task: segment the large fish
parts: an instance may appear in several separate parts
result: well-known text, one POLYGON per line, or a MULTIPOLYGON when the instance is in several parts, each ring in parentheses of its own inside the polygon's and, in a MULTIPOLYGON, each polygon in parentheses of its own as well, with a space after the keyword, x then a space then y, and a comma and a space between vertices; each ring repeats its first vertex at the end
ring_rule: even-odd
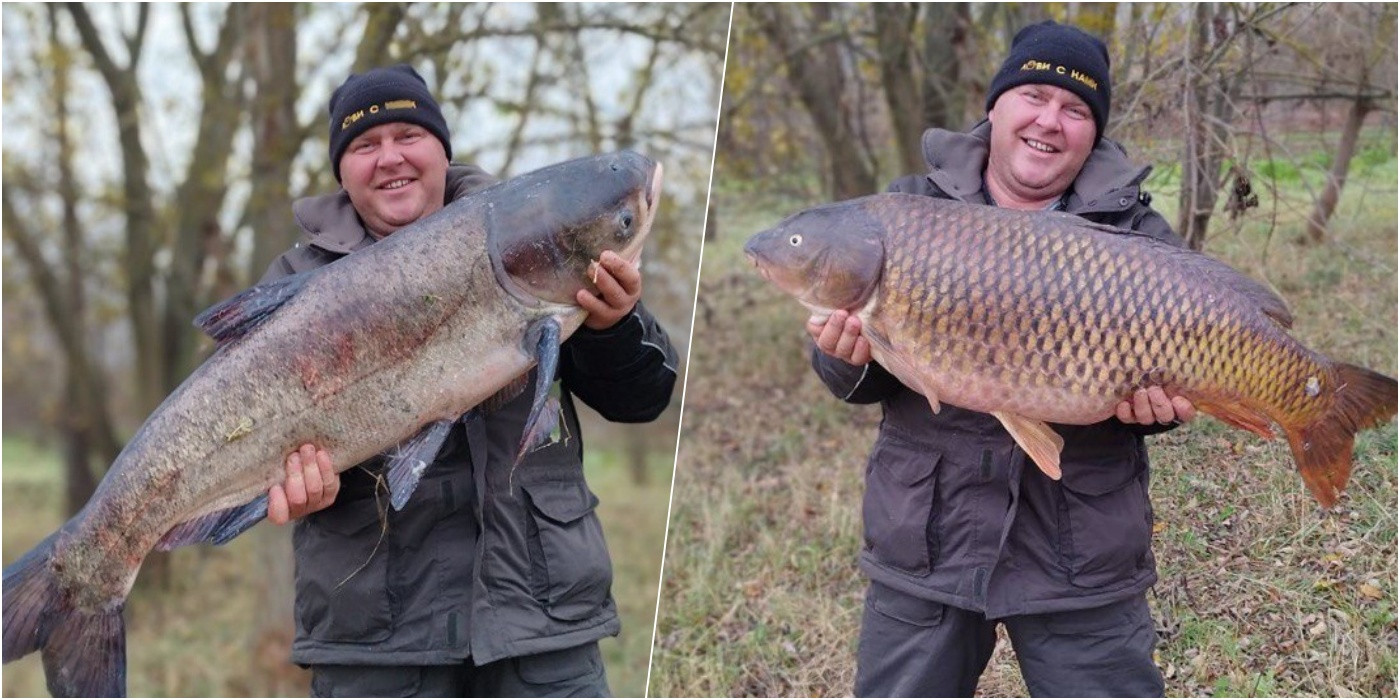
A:
POLYGON ((820 315, 844 309, 860 318, 874 358, 904 383, 925 396, 936 414, 942 402, 994 415, 1046 475, 1059 479, 1062 439, 1046 423, 1091 424, 1114 416, 1116 405, 1139 388, 1158 385, 1229 424, 1272 438, 1272 422, 1282 426, 1303 479, 1320 504, 1331 507, 1349 477, 1355 433, 1396 415, 1397 380, 1360 367, 1334 361, 1303 346, 1286 332, 1293 320, 1285 304, 1268 289, 1211 257, 1064 213, 1016 211, 903 194, 882 194, 809 209, 753 237, 744 249, 767 279, 820 315))
POLYGON ((597 258, 608 249, 635 260, 653 221, 662 167, 637 153, 625 152, 570 161, 512 179, 471 195, 363 250, 322 268, 247 291, 202 314, 195 322, 221 343, 213 355, 162 403, 121 452, 87 506, 58 531, 3 571, 3 658, 5 663, 41 649, 49 688, 56 696, 111 696, 125 694, 124 601, 148 552, 199 542, 223 543, 264 519, 267 489, 284 478, 284 458, 304 442, 326 448, 340 471, 387 450, 391 503, 402 509, 455 419, 500 391, 509 392, 538 363, 534 402, 521 443, 522 450, 546 438, 556 411, 545 411, 561 344, 587 316, 574 302, 577 290, 590 288, 597 258))

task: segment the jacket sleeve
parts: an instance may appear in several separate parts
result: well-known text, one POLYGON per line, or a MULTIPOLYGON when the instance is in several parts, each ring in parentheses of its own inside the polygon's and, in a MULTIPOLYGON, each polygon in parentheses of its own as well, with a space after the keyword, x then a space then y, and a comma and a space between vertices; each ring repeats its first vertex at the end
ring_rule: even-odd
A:
POLYGON ((609 329, 597 331, 582 326, 561 348, 560 375, 568 390, 611 422, 638 423, 654 420, 669 405, 677 375, 677 354, 667 335, 655 318, 639 301, 633 312, 609 329))
POLYGON ((852 365, 828 355, 812 345, 811 350, 811 363, 818 376, 832 394, 846 402, 860 404, 875 403, 890 397, 901 387, 901 382, 874 360, 864 365, 852 365))

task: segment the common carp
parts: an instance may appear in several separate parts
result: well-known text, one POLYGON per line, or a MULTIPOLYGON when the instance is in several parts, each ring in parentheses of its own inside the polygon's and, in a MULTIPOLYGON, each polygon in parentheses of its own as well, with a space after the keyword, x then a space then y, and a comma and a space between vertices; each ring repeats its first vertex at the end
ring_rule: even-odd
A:
POLYGON ((1231 425, 1273 438, 1272 422, 1283 429, 1304 482, 1321 505, 1332 506, 1349 478, 1355 433, 1390 419, 1396 412, 1396 379, 1328 358, 1305 347, 1286 332, 1293 322, 1286 304, 1263 285, 1203 254, 1061 212, 1024 212, 892 192, 821 206, 792 216, 750 239, 744 249, 765 278, 819 315, 845 310, 861 319, 872 357, 909 387, 923 394, 936 414, 942 402, 994 415, 1047 476, 1059 479, 1062 438, 1046 423, 1091 424, 1111 417, 1117 404, 1138 389, 1156 385, 1231 425))
POLYGON ((124 602, 148 552, 201 542, 225 543, 266 517, 268 488, 284 479, 284 458, 303 443, 327 449, 338 472, 384 452, 390 502, 401 510, 456 419, 494 395, 520 391, 531 367, 538 366, 532 406, 520 443, 522 452, 547 438, 558 409, 547 394, 557 366, 560 343, 579 327, 587 314, 574 302, 578 289, 591 289, 598 257, 608 249, 635 260, 652 225, 661 185, 661 166, 632 151, 563 162, 498 184, 457 201, 374 245, 319 269, 253 288, 201 314, 195 323, 220 343, 212 355, 151 414, 116 459, 87 505, 65 525, 3 571, 3 658, 5 663, 41 649, 49 690, 57 696, 109 696, 125 694, 124 602))

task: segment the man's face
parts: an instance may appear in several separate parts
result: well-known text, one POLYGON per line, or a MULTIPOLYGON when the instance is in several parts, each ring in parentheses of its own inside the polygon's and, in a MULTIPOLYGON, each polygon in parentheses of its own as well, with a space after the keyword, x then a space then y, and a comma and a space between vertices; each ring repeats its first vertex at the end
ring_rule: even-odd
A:
POLYGON ((374 233, 385 236, 443 207, 448 161, 442 143, 425 128, 412 123, 394 122, 372 127, 352 141, 339 161, 342 183, 362 221, 374 233))
POLYGON ((1012 88, 999 96, 988 116, 992 124, 990 151, 986 175, 1004 195, 1009 195, 1017 202, 997 202, 1003 206, 1056 199, 1067 190, 1078 175, 1094 145, 1096 128, 1092 112, 1086 103, 1072 92, 1055 86, 1039 84, 1028 84, 1012 88))

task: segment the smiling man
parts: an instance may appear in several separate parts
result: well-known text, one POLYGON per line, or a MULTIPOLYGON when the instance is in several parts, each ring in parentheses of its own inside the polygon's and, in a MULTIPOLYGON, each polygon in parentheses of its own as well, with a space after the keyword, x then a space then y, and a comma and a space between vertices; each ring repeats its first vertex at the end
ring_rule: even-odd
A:
MULTIPOLYGON (((388 510, 380 457, 336 475, 332 455, 308 443, 286 458, 286 481, 269 492, 269 519, 280 524, 294 520, 296 575, 294 662, 311 668, 313 697, 395 696, 470 697, 602 696, 610 693, 596 640, 620 631, 616 607, 611 593, 612 565, 594 509, 598 501, 583 479, 581 432, 573 398, 578 397, 610 421, 643 422, 655 419, 670 401, 678 360, 665 332, 640 302, 642 279, 637 263, 608 252, 598 261, 597 292, 580 291, 576 302, 589 313, 583 325, 561 348, 558 369, 562 439, 528 453, 515 472, 515 453, 534 392, 490 400, 493 406, 456 422, 403 510, 388 510)), ((333 94, 329 103, 330 163, 342 190, 298 200, 292 208, 303 239, 272 263, 262 282, 312 270, 365 248, 497 180, 476 166, 452 164, 447 122, 422 78, 407 64, 352 75, 333 94)))
MULTIPOLYGON (((1121 402, 1113 419, 1089 426, 1054 426, 1064 440, 1061 481, 1052 481, 1030 463, 995 417, 947 405, 935 416, 926 400, 873 361, 858 320, 838 311, 824 321, 810 320, 814 369, 835 395, 854 403, 882 403, 883 419, 867 470, 861 567, 870 578, 857 657, 857 696, 971 697, 994 648, 997 623, 1006 627, 1030 693, 1036 696, 1162 696, 1163 680, 1153 661, 1155 633, 1145 594, 1156 580, 1144 437, 1194 417, 1192 404, 1152 386, 1121 402)), ((1111 97, 1109 59, 1103 42, 1076 28, 1046 22, 1021 29, 988 91, 986 119, 966 134, 931 128, 922 141, 930 172, 895 180, 889 190, 1022 210, 1062 210, 1096 222, 1143 233, 1180 247, 1182 243, 1139 187, 1151 169, 1132 165, 1119 145, 1103 138, 1111 97)))

